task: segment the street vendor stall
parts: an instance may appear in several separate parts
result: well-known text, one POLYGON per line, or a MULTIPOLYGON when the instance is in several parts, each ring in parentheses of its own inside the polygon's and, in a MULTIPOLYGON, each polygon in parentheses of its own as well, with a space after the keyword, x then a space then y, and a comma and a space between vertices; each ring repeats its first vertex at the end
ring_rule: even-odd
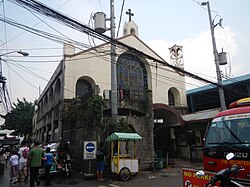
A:
MULTIPOLYGON (((51 148, 50 149, 50 151, 58 161, 58 149, 59 143, 51 143, 45 146, 41 146, 43 145, 40 146, 44 149, 45 152, 47 147, 51 148)), ((54 161, 50 170, 50 173, 57 173, 58 171, 58 167, 54 161)), ((42 166, 39 170, 39 174, 42 175, 44 175, 45 171, 44 164, 44 160, 42 160, 42 166)))
POLYGON ((105 141, 110 141, 111 143, 111 172, 114 174, 119 175, 120 179, 124 181, 129 180, 129 179, 131 175, 135 175, 138 173, 139 169, 139 165, 138 160, 136 157, 136 140, 141 140, 142 138, 139 134, 135 133, 121 133, 115 132, 105 139, 107 140, 105 141))
MULTIPOLYGON (((44 150, 45 151, 48 147, 50 148, 50 152, 53 154, 57 161, 57 162, 60 165, 57 165, 54 161, 50 170, 50 173, 59 173, 66 174, 67 177, 69 177, 71 172, 71 159, 70 151, 67 145, 68 143, 68 142, 66 143, 52 143, 48 144, 45 146, 40 145, 44 150)), ((42 175, 43 175, 45 171, 44 166, 44 161, 42 161, 42 166, 39 170, 39 174, 42 175)))

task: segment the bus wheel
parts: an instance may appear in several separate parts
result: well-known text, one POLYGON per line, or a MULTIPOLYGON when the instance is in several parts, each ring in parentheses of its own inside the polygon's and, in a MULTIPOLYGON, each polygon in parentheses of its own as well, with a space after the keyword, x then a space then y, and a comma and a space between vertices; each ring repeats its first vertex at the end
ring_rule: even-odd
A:
POLYGON ((121 169, 119 175, 119 176, 122 181, 126 181, 129 180, 130 176, 130 170, 127 168, 125 167, 121 169))

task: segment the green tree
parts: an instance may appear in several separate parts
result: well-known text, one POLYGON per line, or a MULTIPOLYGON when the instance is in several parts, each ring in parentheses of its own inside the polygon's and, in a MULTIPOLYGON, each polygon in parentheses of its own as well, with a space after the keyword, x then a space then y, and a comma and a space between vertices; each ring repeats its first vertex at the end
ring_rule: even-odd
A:
POLYGON ((114 133, 115 132, 120 132, 127 133, 136 132, 136 131, 133 126, 134 125, 127 123, 123 118, 119 120, 120 121, 116 123, 118 124, 113 124, 114 133))
POLYGON ((96 126, 96 127, 100 126, 103 120, 103 109, 105 105, 105 101, 103 100, 101 96, 95 95, 92 96, 87 98, 75 99, 75 98, 70 101, 65 109, 64 113, 65 117, 72 118, 70 119, 75 119, 77 118, 82 121, 86 124, 90 124, 96 126))
MULTIPOLYGON (((101 96, 97 95, 93 95, 93 96, 85 98, 76 98, 69 100, 65 103, 64 112, 64 118, 68 120, 69 123, 71 123, 71 128, 75 126, 78 122, 78 126, 80 123, 82 127, 87 127, 88 131, 88 136, 92 136, 94 131, 95 132, 94 134, 101 138, 106 131, 105 125, 103 125, 108 123, 109 119, 108 117, 103 115, 103 110, 105 107, 105 101, 101 96)), ((79 128, 79 126, 76 127, 79 128)))
POLYGON ((19 135, 24 136, 25 140, 28 134, 31 134, 32 130, 32 121, 34 113, 34 105, 32 102, 28 102, 24 97, 22 102, 18 99, 16 105, 14 102, 13 104, 14 106, 10 112, 9 112, 5 115, 1 115, 1 117, 5 119, 5 123, 3 124, 1 128, 4 129, 15 130, 15 135, 19 135))

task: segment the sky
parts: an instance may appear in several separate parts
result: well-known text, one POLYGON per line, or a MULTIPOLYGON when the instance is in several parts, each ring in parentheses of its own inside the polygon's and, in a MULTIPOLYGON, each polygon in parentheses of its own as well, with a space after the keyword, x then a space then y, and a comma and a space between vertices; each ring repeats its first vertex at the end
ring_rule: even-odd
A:
MULTIPOLYGON (((159 0, 155 1, 145 0, 125 0, 123 11, 121 9, 123 0, 115 1, 115 12, 116 32, 118 32, 120 15, 122 14, 118 37, 121 37, 121 33, 124 21, 128 21, 128 16, 124 13, 130 8, 134 15, 132 18, 138 26, 139 38, 163 58, 170 63, 169 48, 175 44, 183 46, 184 66, 185 70, 210 80, 216 82, 216 72, 214 60, 212 43, 207 6, 201 6, 202 1, 190 0, 159 0)), ((32 102, 39 97, 39 95, 45 87, 53 72, 62 58, 63 52, 63 44, 55 42, 39 36, 30 33, 0 21, 0 55, 2 59, 2 74, 6 79, 9 94, 12 102, 16 103, 18 99, 25 99, 32 102), (30 53, 28 57, 24 57, 13 51, 20 50, 30 53), (8 52, 14 52, 8 55, 4 54, 8 52)), ((236 1, 230 0, 209 0, 212 17, 216 25, 222 17, 222 27, 218 26, 214 29, 217 48, 218 52, 223 51, 227 53, 228 61, 228 65, 221 67, 222 74, 228 77, 234 78, 242 75, 249 74, 250 68, 248 65, 250 57, 249 49, 250 37, 250 25, 247 20, 250 18, 250 0, 244 0, 236 1)), ((73 30, 51 19, 36 13, 28 11, 23 7, 18 6, 7 0, 0 1, 0 17, 2 18, 15 20, 17 22, 30 27, 82 42, 92 46, 98 44, 98 40, 94 40, 95 42, 85 34, 73 30)), ((97 12, 104 12, 109 19, 110 15, 110 0, 39 0, 44 4, 60 12, 80 21, 93 28, 93 14, 97 12)), ((188 78, 186 78, 186 90, 205 85, 204 83, 188 78)), ((4 113, 4 108, 0 106, 0 113, 4 113)), ((110 37, 110 31, 105 32, 110 37)), ((109 27, 109 21, 105 24, 109 27)))

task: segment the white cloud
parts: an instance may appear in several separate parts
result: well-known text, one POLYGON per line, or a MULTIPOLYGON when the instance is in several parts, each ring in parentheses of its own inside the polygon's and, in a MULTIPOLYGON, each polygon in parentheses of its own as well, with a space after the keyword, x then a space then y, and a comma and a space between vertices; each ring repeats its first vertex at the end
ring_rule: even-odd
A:
MULTIPOLYGON (((210 30, 206 32, 200 33, 193 37, 173 42, 164 41, 160 40, 151 40, 146 43, 169 63, 170 63, 170 56, 168 48, 173 46, 174 44, 178 45, 183 46, 184 67, 186 71, 188 71, 216 82, 216 71, 213 52, 212 41, 210 30)), ((237 33, 233 32, 230 28, 231 27, 227 27, 223 29, 215 29, 215 34, 217 47, 217 51, 221 53, 221 49, 223 46, 223 51, 230 53, 230 57, 231 59, 239 53, 239 47, 236 40, 237 33)), ((221 67, 222 72, 225 67, 221 67)))

